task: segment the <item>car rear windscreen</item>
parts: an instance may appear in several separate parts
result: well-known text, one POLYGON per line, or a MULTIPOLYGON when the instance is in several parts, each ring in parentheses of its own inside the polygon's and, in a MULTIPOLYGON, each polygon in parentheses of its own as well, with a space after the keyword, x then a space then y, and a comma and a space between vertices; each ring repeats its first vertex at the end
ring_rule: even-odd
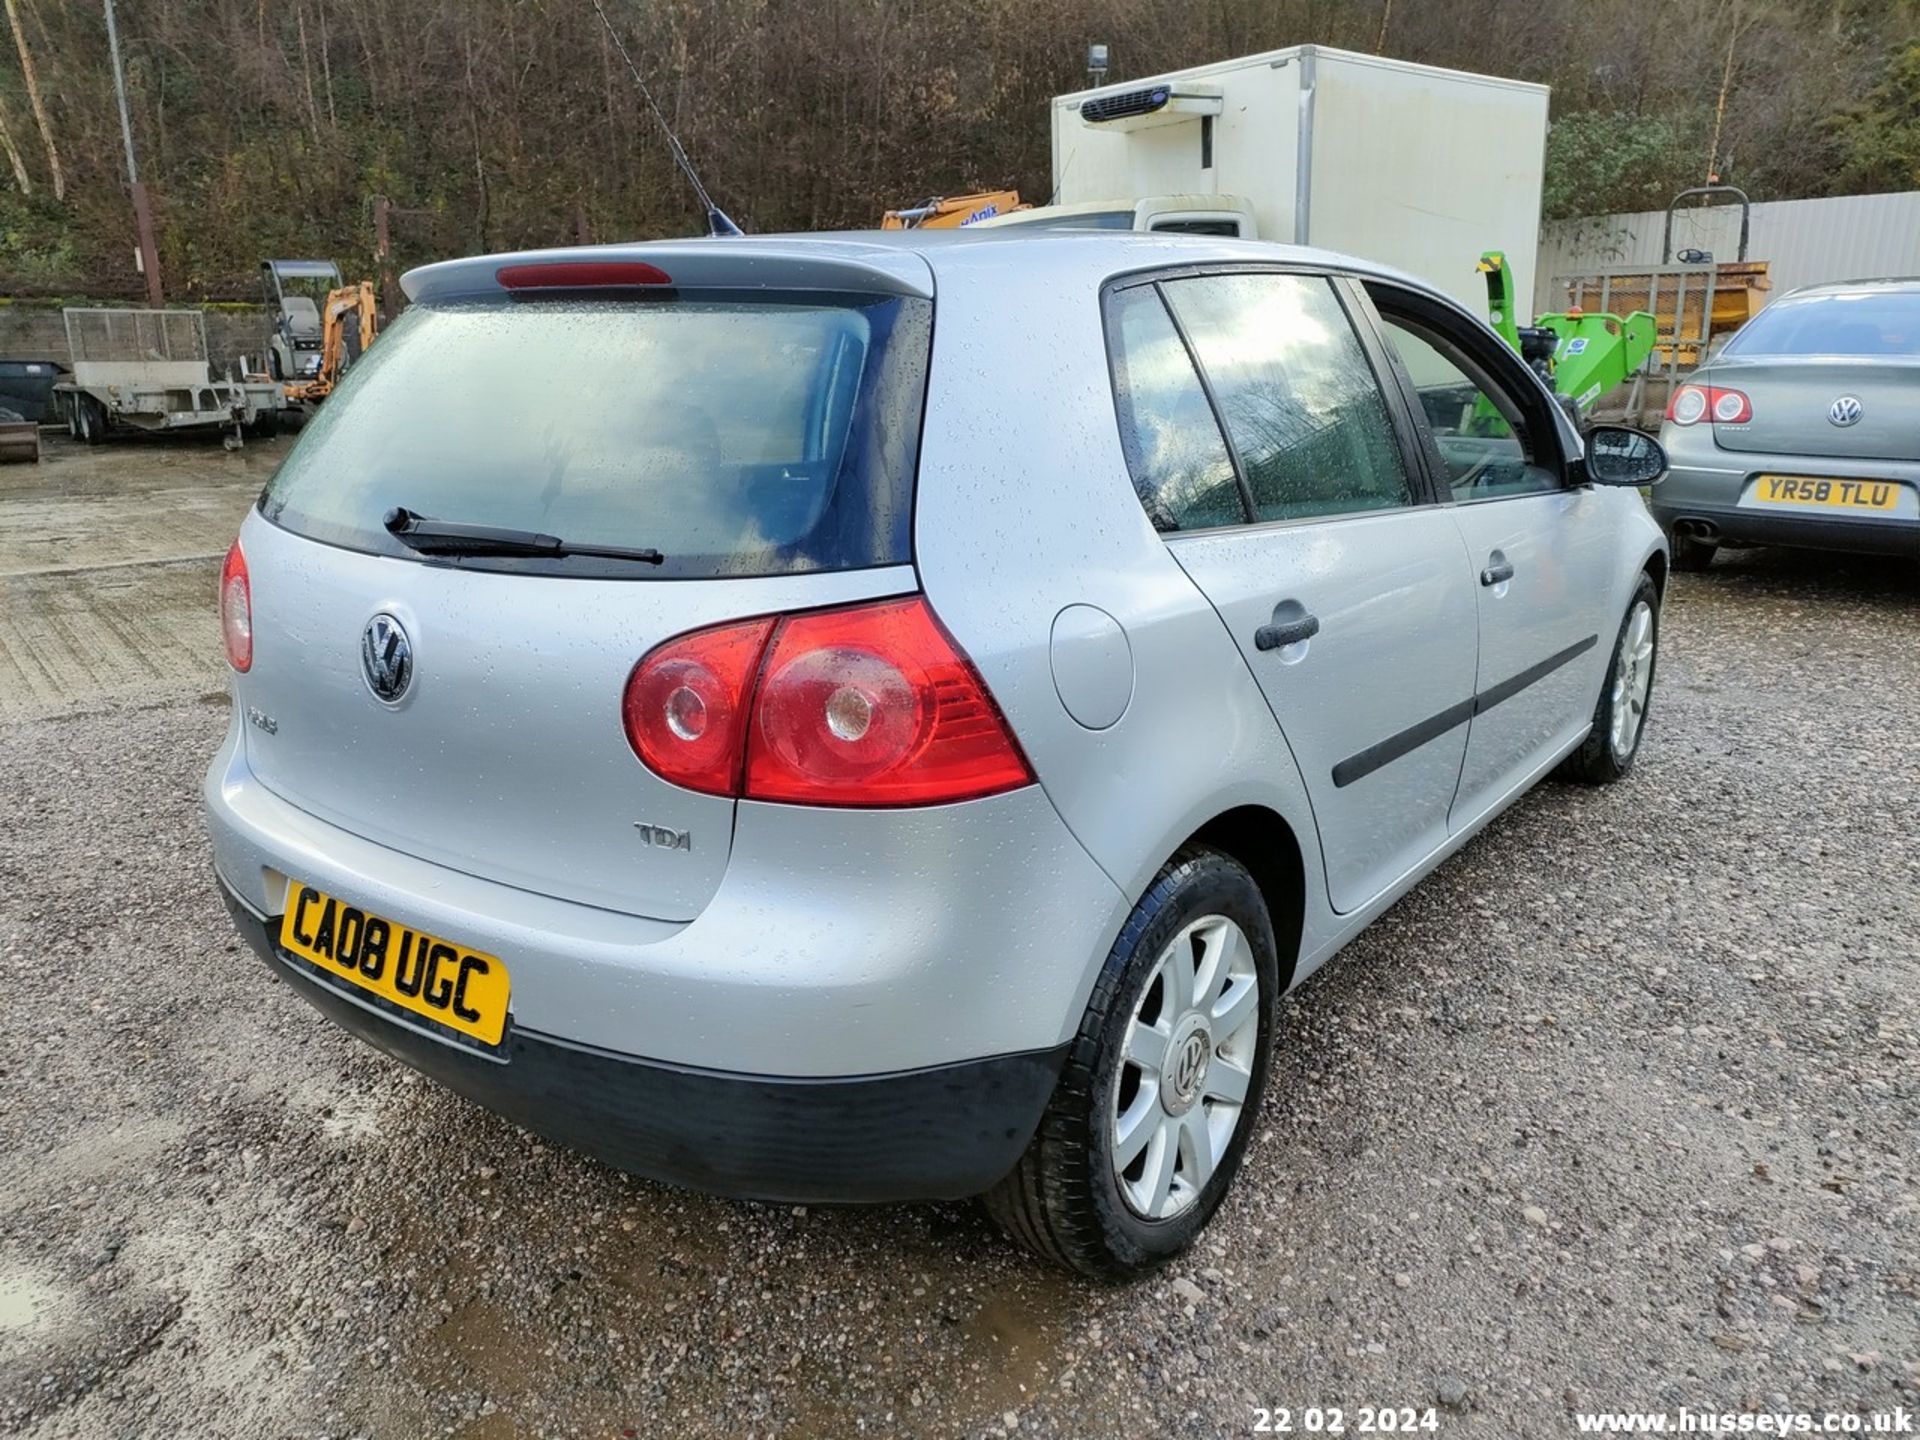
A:
POLYGON ((539 532, 572 543, 660 550, 666 561, 657 567, 586 557, 464 557, 462 567, 627 578, 740 576, 852 569, 910 561, 912 489, 931 334, 931 302, 890 296, 683 292, 642 298, 525 299, 416 305, 380 336, 315 415, 260 499, 266 519, 316 541, 374 553, 422 559, 388 533, 382 520, 396 506, 428 519, 539 532))
POLYGON ((1838 356, 1843 357, 1920 357, 1920 291, 1865 291, 1783 299, 1765 308, 1733 337, 1724 353, 1742 358, 1838 356))

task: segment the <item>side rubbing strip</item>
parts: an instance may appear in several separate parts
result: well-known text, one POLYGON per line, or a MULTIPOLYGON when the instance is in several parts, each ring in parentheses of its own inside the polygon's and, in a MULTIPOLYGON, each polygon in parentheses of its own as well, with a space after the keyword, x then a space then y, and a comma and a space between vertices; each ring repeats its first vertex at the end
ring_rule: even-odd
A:
POLYGON ((1331 772, 1335 788, 1343 788, 1467 721, 1475 712, 1475 701, 1468 698, 1336 764, 1331 772))
POLYGON ((1597 645, 1599 636, 1593 634, 1468 700, 1464 700, 1334 765, 1331 777, 1336 788, 1344 788, 1478 715, 1509 699, 1597 645))
POLYGON ((1598 635, 1591 635, 1505 681, 1476 695, 1473 705, 1473 714, 1480 714, 1513 697, 1559 668, 1595 646, 1598 641, 1598 635))

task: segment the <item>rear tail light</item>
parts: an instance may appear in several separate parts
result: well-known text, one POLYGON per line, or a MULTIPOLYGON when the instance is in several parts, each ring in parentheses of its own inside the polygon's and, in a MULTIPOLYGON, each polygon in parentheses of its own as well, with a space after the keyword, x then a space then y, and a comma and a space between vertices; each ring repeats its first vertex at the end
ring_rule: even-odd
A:
POLYGON ((629 678, 623 700, 623 718, 628 740, 643 763, 663 778, 693 790, 719 794, 738 794, 751 697, 774 618, 766 618, 689 633, 655 648, 637 665, 629 678))
POLYGON ((1665 418, 1681 426, 1689 426, 1709 417, 1717 423, 1731 424, 1746 423, 1754 417, 1751 402, 1744 392, 1729 388, 1688 384, 1673 392, 1665 418))
POLYGON ((1711 388, 1710 393, 1712 414, 1715 422, 1731 424, 1744 423, 1752 419, 1753 412, 1750 400, 1743 392, 1731 389, 1711 388))
POLYGON ((251 665, 253 645, 249 576, 245 556, 237 539, 231 546, 224 563, 219 590, 219 607, 225 651, 230 664, 236 672, 246 673, 251 665))
POLYGON ((692 789, 753 799, 832 806, 912 806, 977 798, 1031 783, 1032 772, 983 682, 932 613, 923 596, 764 619, 690 633, 658 646, 637 665, 625 689, 624 716, 629 741, 643 762, 664 778, 692 789))

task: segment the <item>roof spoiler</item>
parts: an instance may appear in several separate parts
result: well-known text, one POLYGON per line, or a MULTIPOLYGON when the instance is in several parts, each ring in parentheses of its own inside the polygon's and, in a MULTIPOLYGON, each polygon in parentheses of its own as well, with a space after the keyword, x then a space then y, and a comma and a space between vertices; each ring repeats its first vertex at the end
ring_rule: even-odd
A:
POLYGON ((548 291, 615 286, 631 292, 640 288, 707 289, 711 288, 854 292, 932 299, 932 276, 923 258, 905 247, 832 244, 803 240, 782 242, 755 239, 718 243, 712 240, 649 243, 644 245, 571 247, 436 262, 405 273, 401 283, 408 300, 416 302, 499 296, 521 287, 501 281, 501 271, 544 271, 539 288, 548 291), (622 269, 652 271, 665 278, 623 282, 618 274, 622 269), (555 277, 577 265, 583 277, 578 287, 566 286, 555 277))

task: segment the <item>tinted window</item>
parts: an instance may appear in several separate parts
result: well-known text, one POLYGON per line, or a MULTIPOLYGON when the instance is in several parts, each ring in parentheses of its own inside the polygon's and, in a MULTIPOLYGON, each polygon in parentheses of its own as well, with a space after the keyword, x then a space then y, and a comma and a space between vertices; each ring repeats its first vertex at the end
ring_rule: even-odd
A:
POLYGON ((1384 398, 1341 303, 1325 278, 1276 274, 1238 274, 1171 281, 1165 288, 1204 370, 1245 473, 1258 520, 1294 519, 1408 505, 1414 497, 1384 398))
POLYGON ((912 482, 930 334, 929 305, 891 297, 740 298, 698 294, 674 298, 471 303, 415 306, 379 339, 315 416, 261 499, 264 516, 297 533, 350 548, 417 558, 385 532, 381 519, 395 505, 432 518, 534 530, 566 539, 663 550, 666 564, 646 569, 587 559, 468 559, 469 567, 640 578, 766 574, 861 567, 909 561, 912 482))
POLYGON ((1724 353, 1743 357, 1837 355, 1855 357, 1920 357, 1920 291, 1870 291, 1783 299, 1766 307, 1731 339, 1724 353))
POLYGON ((1166 532, 1246 523, 1247 517, 1231 461, 1211 409, 1179 335, 1153 286, 1141 286, 1116 293, 1109 315, 1117 410, 1123 446, 1136 489, 1155 529, 1166 532))
POLYGON ((1389 343, 1414 386, 1456 499, 1465 501, 1555 490, 1560 486, 1553 472, 1534 463, 1523 438, 1525 432, 1515 402, 1495 384, 1474 378, 1479 370, 1447 339, 1409 322, 1386 315, 1384 328, 1389 343))
POLYGON ((1132 230, 1136 215, 1132 209, 1061 214, 1044 209, 1034 213, 1017 213, 1003 221, 996 221, 994 228, 1024 227, 1037 228, 1118 230, 1132 230))
POLYGON ((1083 213, 1062 218, 1054 222, 1061 228, 1115 230, 1131 230, 1136 217, 1132 210, 1121 210, 1083 213))
POLYGON ((1241 232, 1238 220, 1223 218, 1202 219, 1171 219, 1157 220, 1151 224, 1152 231, 1158 233, 1176 233, 1226 237, 1238 237, 1241 232))

